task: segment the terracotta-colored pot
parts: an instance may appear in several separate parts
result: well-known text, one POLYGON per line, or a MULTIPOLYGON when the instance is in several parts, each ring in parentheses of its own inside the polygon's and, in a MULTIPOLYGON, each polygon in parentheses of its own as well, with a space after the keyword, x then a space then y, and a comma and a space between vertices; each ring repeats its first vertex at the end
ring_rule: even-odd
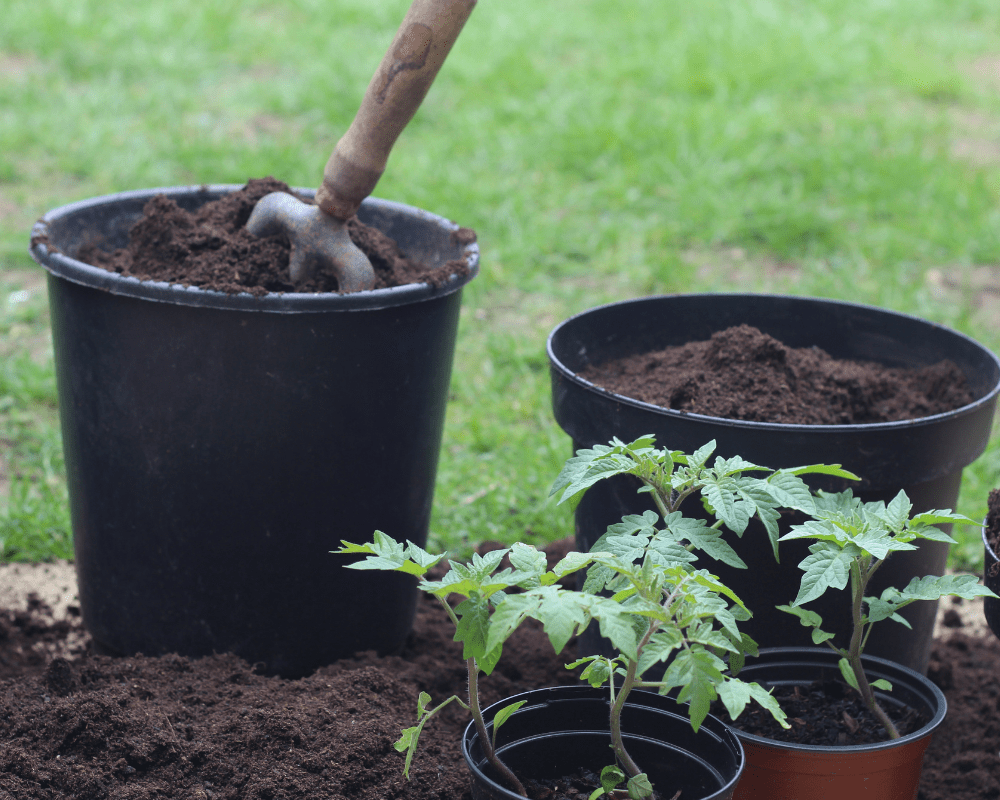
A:
MULTIPOLYGON (((893 662, 863 655, 866 673, 872 681, 884 677, 893 685, 892 692, 876 692, 882 707, 911 706, 930 716, 930 721, 919 730, 896 739, 868 745, 844 746, 814 746, 780 742, 735 730, 746 752, 746 768, 734 795, 734 800, 848 800, 866 798, 882 800, 916 800, 923 758, 934 730, 944 719, 947 709, 945 696, 930 680, 916 672, 893 662)), ((750 660, 740 675, 741 679, 771 686, 806 685, 826 675, 839 677, 838 656, 831 650, 816 648, 774 648, 760 650, 760 658, 750 660)))

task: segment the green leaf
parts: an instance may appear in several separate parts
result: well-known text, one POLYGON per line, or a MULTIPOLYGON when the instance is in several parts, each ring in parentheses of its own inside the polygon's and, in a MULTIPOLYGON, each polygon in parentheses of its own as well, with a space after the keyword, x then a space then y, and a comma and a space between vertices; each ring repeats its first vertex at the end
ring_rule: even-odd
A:
POLYGON ((844 679, 851 687, 860 692, 859 686, 853 670, 847 658, 841 658, 837 664, 844 679))
POLYGON ((908 524, 912 504, 906 494, 902 489, 885 508, 883 518, 889 530, 896 532, 903 530, 908 524))
POLYGON ((687 541, 713 558, 735 568, 747 568, 746 564, 724 539, 720 531, 708 527, 704 520, 686 518, 679 512, 673 512, 664 519, 664 525, 670 533, 682 540, 687 541))
POLYGON ((717 688, 723 681, 722 669, 725 665, 718 657, 699 647, 693 647, 679 652, 664 674, 663 681, 665 688, 680 687, 676 700, 681 703, 689 703, 689 714, 693 729, 696 733, 707 715, 712 701, 717 697, 717 688))
POLYGON ((634 776, 628 780, 627 785, 628 793, 630 800, 643 800, 652 796, 653 792, 653 788, 651 783, 645 773, 641 773, 638 775, 634 776))
POLYGON ((804 573, 801 579, 800 590, 792 605, 797 607, 823 595, 827 588, 844 589, 848 583, 851 557, 848 553, 835 545, 824 542, 817 542, 809 548, 814 551, 799 564, 804 573))
POLYGON ((520 708, 528 701, 521 700, 510 704, 497 711, 493 718, 492 742, 494 750, 496 749, 496 740, 497 732, 502 725, 520 708))
POLYGON ((772 714, 773 718, 784 728, 791 728, 787 721, 787 716, 771 693, 756 683, 750 683, 750 692, 752 699, 772 714))
POLYGON ((810 513, 814 506, 814 499, 807 485, 796 473, 785 470, 779 470, 765 480, 766 488, 777 505, 810 513))
POLYGON ((470 597, 465 600, 454 609, 459 620, 454 637, 455 641, 463 642, 463 659, 474 657, 478 661, 483 660, 487 654, 486 647, 490 622, 490 615, 488 602, 483 598, 476 598, 470 597))
POLYGON ((601 772, 600 777, 601 789, 590 796, 593 798, 601 793, 610 794, 619 784, 625 780, 625 774, 621 769, 614 765, 604 766, 601 772))
POLYGON ((892 684, 888 680, 884 679, 876 679, 878 680, 870 681, 870 685, 874 688, 882 689, 884 691, 892 691, 892 684))
POLYGON ((845 478, 851 480, 862 480, 859 476, 849 471, 844 469, 838 464, 833 465, 819 464, 811 465, 783 470, 797 476, 804 474, 822 474, 845 478))
POLYGON ((704 467, 710 457, 715 450, 716 446, 716 441, 714 439, 697 449, 694 453, 687 457, 686 462, 690 469, 696 471, 704 467))
POLYGON ((568 669, 572 669, 589 662, 588 666, 581 672, 581 679, 585 680, 594 688, 598 688, 606 684, 610 678, 612 673, 612 664, 610 660, 601 656, 592 656, 586 658, 580 659, 570 664, 566 665, 568 669))
MULTIPOLYGON (((991 590, 980 584, 977 576, 965 574, 939 576, 927 576, 920 578, 913 578, 907 586, 899 594, 900 598, 907 601, 918 600, 934 600, 944 596, 956 596, 968 599, 980 596, 997 597, 991 590)), ((884 591, 882 599, 887 599, 884 591)))

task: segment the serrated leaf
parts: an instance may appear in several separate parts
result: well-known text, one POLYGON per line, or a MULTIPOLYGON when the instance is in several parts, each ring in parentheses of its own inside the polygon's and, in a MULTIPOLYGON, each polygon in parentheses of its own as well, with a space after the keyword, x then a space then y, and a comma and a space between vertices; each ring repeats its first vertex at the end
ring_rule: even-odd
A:
POLYGON ((890 531, 900 531, 908 524, 912 504, 904 491, 900 489, 900 492, 886 505, 883 518, 890 531))
POLYGON ((746 568, 746 564, 724 539, 720 531, 708 527, 704 520, 686 518, 679 512, 673 512, 664 519, 664 525, 674 536, 687 541, 713 558, 733 567, 740 568, 746 568))
POLYGON ((560 590, 556 587, 548 587, 538 590, 541 602, 530 614, 541 622, 555 652, 560 653, 578 629, 585 625, 588 618, 583 608, 572 600, 578 594, 560 590))
MULTIPOLYGON (((909 601, 916 600, 934 600, 944 596, 956 596, 968 599, 980 596, 997 597, 992 591, 979 583, 979 577, 972 575, 957 575, 933 576, 927 576, 920 578, 913 578, 907 586, 899 594, 900 599, 909 601)), ((886 599, 884 592, 882 599, 886 599)))
POLYGON ((776 505, 809 513, 814 508, 814 498, 807 485, 798 475, 786 470, 779 470, 766 479, 766 488, 776 505))
POLYGON ((511 566, 516 570, 523 573, 540 575, 547 570, 547 565, 545 553, 530 545, 518 542, 512 545, 509 552, 511 566))
POLYGON ((713 439, 698 449, 692 454, 686 458, 686 462, 689 468, 696 471, 704 467, 710 457, 715 450, 717 441, 713 439))
POLYGON ((476 659, 476 663, 479 669, 487 676, 491 674, 502 656, 502 645, 499 645, 491 650, 487 651, 483 657, 476 659))
POLYGON ((723 703, 731 719, 736 720, 749 702, 751 697, 749 684, 735 679, 727 679, 718 688, 719 698, 723 703))
POLYGON ((470 597, 460 603, 454 610, 459 620, 453 640, 463 642, 463 659, 474 657, 478 661, 484 659, 487 653, 486 646, 490 622, 489 604, 484 598, 470 597))
POLYGON ((676 700, 681 703, 689 703, 689 715, 695 733, 707 715, 712 701, 717 697, 716 687, 723 682, 722 668, 725 664, 717 657, 703 649, 696 647, 680 651, 664 675, 664 685, 671 687, 681 687, 676 700))
POLYGON ((841 549, 835 545, 824 542, 819 542, 811 546, 817 548, 798 565, 803 572, 799 592, 792 605, 799 606, 819 597, 830 587, 842 590, 848 584, 851 558, 847 551, 841 549))
POLYGON ((783 728, 787 729, 791 727, 787 722, 787 716, 771 693, 756 683, 751 683, 749 686, 752 699, 772 714, 774 718, 783 728))
POLYGON ((607 683, 611 675, 611 664, 606 658, 595 656, 588 659, 581 659, 566 666, 569 668, 574 668, 585 662, 590 661, 589 665, 581 674, 581 679, 585 680, 594 688, 599 688, 607 683))
POLYGON ((610 640, 615 649, 630 659, 638 661, 637 647, 638 642, 632 617, 627 610, 612 600, 598 597, 589 609, 590 615, 599 622, 600 635, 610 640))
POLYGON ((896 539, 883 529, 870 529, 860 532, 852 538, 853 543, 869 554, 882 561, 892 552, 918 549, 913 545, 896 539))

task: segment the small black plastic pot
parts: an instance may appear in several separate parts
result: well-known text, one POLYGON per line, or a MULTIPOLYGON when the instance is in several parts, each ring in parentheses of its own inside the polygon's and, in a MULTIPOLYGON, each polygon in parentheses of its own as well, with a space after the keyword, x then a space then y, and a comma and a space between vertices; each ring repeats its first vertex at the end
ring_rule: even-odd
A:
MULTIPOLYGON (((813 487, 835 492, 851 487, 864 501, 889 500, 904 488, 917 511, 955 507, 963 469, 986 448, 1000 386, 1000 360, 986 348, 962 334, 909 315, 847 302, 779 295, 703 294, 641 298, 591 309, 562 322, 548 338, 554 417, 578 449, 607 443, 614 435, 627 442, 646 434, 655 434, 659 446, 690 452, 714 439, 718 456, 743 458, 772 469, 819 463, 841 464, 863 478, 859 483, 807 475, 813 487), (908 421, 850 425, 797 425, 739 421, 665 409, 609 392, 577 376, 588 364, 710 338, 713 333, 741 324, 752 325, 792 347, 819 347, 836 358, 875 361, 890 367, 921 367, 949 358, 964 371, 975 400, 951 412, 908 421)), ((795 598, 801 574, 797 564, 808 555, 808 541, 789 541, 782 545, 781 564, 776 563, 763 526, 754 521, 741 539, 728 539, 750 568, 742 571, 714 561, 709 567, 748 604, 755 617, 740 626, 762 645, 811 645, 810 633, 797 619, 774 608, 795 598)), ((585 552, 621 516, 653 508, 632 477, 621 476, 598 483, 586 493, 575 511, 577 548, 585 552)), ((921 601, 902 611, 914 630, 886 622, 868 647, 872 654, 891 658, 921 672, 926 671, 932 640, 936 603, 921 601)), ((944 573, 948 545, 925 541, 917 550, 895 554, 876 575, 868 593, 878 596, 887 585, 905 586, 913 576, 944 573)), ((834 591, 809 606, 823 617, 825 629, 838 633, 837 643, 846 647, 852 621, 834 591)), ((595 632, 585 632, 581 646, 593 653, 605 649, 595 632)), ((688 501, 685 514, 700 514, 698 501, 688 501)), ((786 531, 792 520, 786 517, 779 526, 786 531)))
MULTIPOLYGON (((982 534, 984 549, 984 585, 996 594, 1000 596, 1000 560, 987 539, 987 529, 985 520, 982 534)), ((989 597, 984 597, 984 614, 988 625, 995 635, 1000 639, 1000 599, 989 597)))
POLYGON ((422 284, 350 294, 234 295, 124 277, 73 259, 81 244, 94 240, 107 250, 123 246, 147 199, 163 192, 189 211, 240 187, 204 186, 135 191, 91 199, 49 211, 32 232, 31 255, 47 269, 58 390, 81 607, 85 624, 99 647, 117 653, 204 655, 231 651, 270 672, 296 676, 359 650, 390 652, 401 647, 411 627, 416 601, 415 582, 406 576, 343 569, 349 558, 328 554, 343 540, 368 541, 376 528, 401 540, 426 541, 463 286, 478 270, 478 248, 453 239, 458 226, 427 211, 369 198, 358 216, 397 241, 406 254, 434 265, 464 257, 472 273, 437 288, 422 284))
MULTIPOLYGON (((839 800, 855 797, 885 800, 916 800, 923 757, 934 731, 944 720, 948 704, 941 690, 926 677, 892 661, 863 655, 862 660, 868 680, 887 679, 893 686, 892 692, 875 691, 883 709, 906 707, 916 709, 929 721, 921 728, 897 739, 871 744, 839 747, 806 745, 782 742, 734 730, 746 752, 747 766, 735 793, 735 800, 839 800)), ((766 688, 806 686, 817 680, 839 679, 838 654, 826 648, 773 648, 761 650, 759 658, 748 658, 739 679, 759 683, 766 688)))
MULTIPOLYGON (((575 775, 582 767, 599 776, 602 768, 615 762, 610 746, 609 716, 610 708, 607 692, 586 686, 542 688, 514 696, 486 708, 483 714, 492 737, 492 719, 498 710, 517 701, 527 702, 497 730, 497 754, 523 783, 535 779, 543 780, 575 775)), ((670 698, 646 691, 632 691, 622 714, 623 737, 630 755, 647 774, 661 797, 671 797, 680 788, 683 800, 724 800, 731 798, 744 766, 744 752, 732 731, 716 718, 709 715, 695 734, 685 708, 670 698)), ((472 776, 472 800, 512 800, 520 797, 504 785, 486 760, 474 723, 470 723, 463 736, 462 750, 472 776)))

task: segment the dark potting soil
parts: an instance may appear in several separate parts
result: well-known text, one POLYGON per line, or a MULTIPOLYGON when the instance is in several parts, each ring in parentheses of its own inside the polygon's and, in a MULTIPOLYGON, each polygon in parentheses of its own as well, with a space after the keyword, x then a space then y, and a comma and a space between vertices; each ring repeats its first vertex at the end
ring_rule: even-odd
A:
POLYGON ((877 363, 837 360, 818 348, 791 348, 748 324, 715 333, 709 340, 635 355, 590 366, 578 374, 585 379, 612 392, 670 409, 730 419, 796 424, 860 424, 912 419, 953 410, 974 400, 961 369, 947 360, 921 369, 888 368, 877 363))
MULTIPOLYGON (((244 226, 259 198, 277 190, 295 194, 288 185, 270 177, 250 180, 244 188, 202 206, 192 214, 164 195, 155 196, 146 204, 142 218, 132 227, 128 246, 107 254, 99 241, 87 243, 73 256, 79 260, 124 275, 224 292, 260 295, 272 292, 337 292, 337 279, 331 274, 322 274, 295 286, 289 276, 290 243, 284 234, 258 238, 249 233, 244 226)), ((346 223, 351 240, 368 256, 376 272, 376 289, 418 283, 440 286, 453 275, 466 276, 469 270, 464 260, 453 260, 435 268, 408 258, 391 238, 353 217, 346 223)), ((459 244, 475 242, 475 232, 461 227, 453 235, 459 244)))
MULTIPOLYGON (((748 707, 735 723, 735 727, 745 732, 784 742, 828 746, 849 746, 882 742, 888 738, 884 728, 864 705, 859 695, 840 680, 818 681, 808 686, 777 689, 773 694, 787 715, 790 728, 784 729, 776 722, 771 714, 755 704, 748 707)), ((930 721, 914 709, 886 707, 886 711, 902 736, 918 729, 930 721)), ((713 713, 720 717, 726 713, 718 702, 713 708, 713 713)))
MULTIPOLYGON (((23 800, 130 800, 218 798, 249 800, 314 800, 318 798, 454 800, 469 798, 469 777, 458 744, 467 713, 452 706, 426 727, 408 782, 402 777, 402 757, 392 746, 402 728, 414 723, 417 693, 424 689, 437 701, 465 690, 465 672, 449 621, 433 600, 422 596, 413 633, 401 655, 380 657, 370 652, 336 663, 298 681, 262 676, 231 654, 193 660, 176 656, 111 658, 82 651, 80 640, 87 640, 79 617, 56 623, 45 605, 37 602, 26 612, 0 612, 0 798, 23 800)), ((928 748, 918 800, 997 800, 1000 796, 1000 641, 993 638, 971 638, 959 632, 935 643, 929 674, 949 698, 949 714, 928 748)), ((572 683, 575 677, 562 666, 574 653, 554 656, 543 632, 531 626, 514 635, 496 672, 481 682, 486 704, 531 688, 572 683)))

